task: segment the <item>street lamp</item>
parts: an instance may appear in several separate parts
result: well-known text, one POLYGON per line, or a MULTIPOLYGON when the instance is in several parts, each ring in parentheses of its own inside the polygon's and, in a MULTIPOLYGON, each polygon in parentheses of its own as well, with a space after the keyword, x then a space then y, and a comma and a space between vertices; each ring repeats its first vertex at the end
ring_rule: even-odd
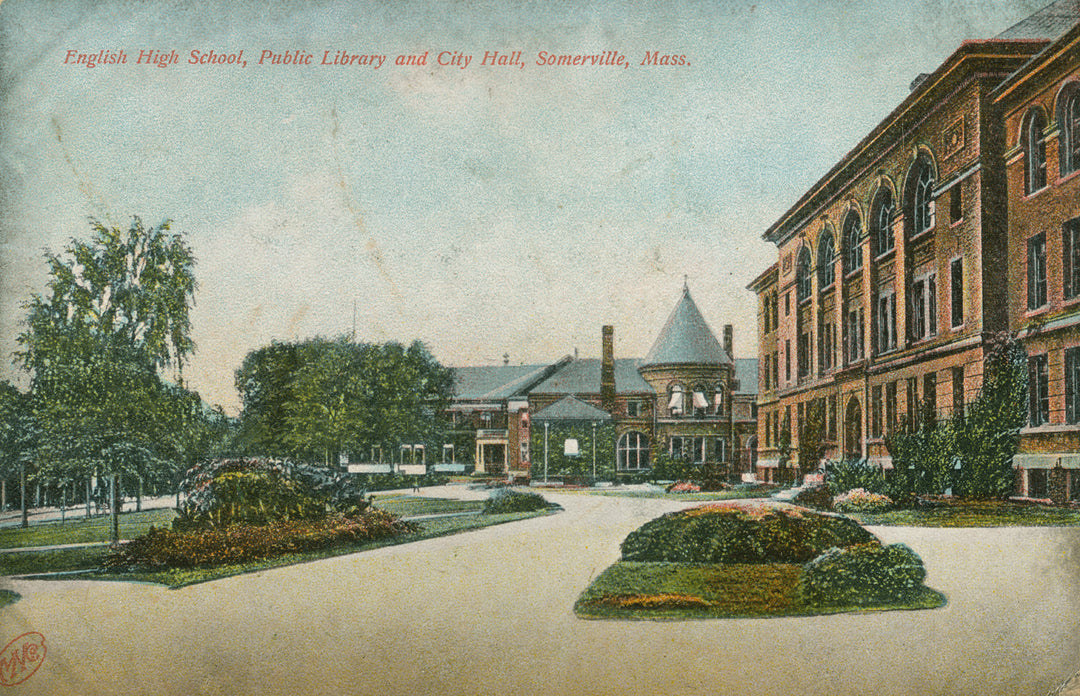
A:
POLYGON ((543 480, 544 484, 548 483, 548 421, 544 420, 543 429, 543 480))
POLYGON ((593 483, 595 486, 596 480, 596 433, 597 423, 593 420, 592 427, 592 475, 593 483))

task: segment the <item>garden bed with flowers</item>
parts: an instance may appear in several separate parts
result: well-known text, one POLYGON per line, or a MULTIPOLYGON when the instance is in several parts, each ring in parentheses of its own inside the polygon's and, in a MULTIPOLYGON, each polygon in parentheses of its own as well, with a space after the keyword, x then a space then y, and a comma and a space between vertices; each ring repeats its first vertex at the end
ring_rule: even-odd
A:
POLYGON ((703 506, 661 516, 631 533, 622 543, 622 560, 604 571, 579 598, 574 609, 582 618, 673 619, 760 617, 825 614, 841 612, 932 608, 944 605, 945 597, 922 583, 926 574, 921 559, 904 544, 885 545, 848 517, 818 513, 787 504, 730 502, 703 506))

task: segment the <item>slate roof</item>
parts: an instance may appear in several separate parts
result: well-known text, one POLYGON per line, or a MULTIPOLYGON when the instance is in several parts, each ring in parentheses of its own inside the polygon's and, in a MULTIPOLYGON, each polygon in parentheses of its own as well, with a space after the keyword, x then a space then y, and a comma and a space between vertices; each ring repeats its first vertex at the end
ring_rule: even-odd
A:
POLYGON ((734 393, 756 395, 758 392, 758 360, 755 358, 741 358, 735 359, 734 371, 735 377, 739 382, 739 386, 734 393))
POLYGON ((610 421, 612 418, 610 414, 603 410, 580 400, 570 394, 557 402, 537 412, 532 418, 532 422, 543 421, 610 421))
POLYGON ((682 297, 667 320, 658 337, 643 362, 644 366, 692 364, 731 364, 731 359, 724 350, 691 297, 688 288, 684 286, 682 297))
POLYGON ((1058 0, 1031 15, 994 37, 1001 40, 1052 40, 1062 35, 1080 21, 1080 0, 1058 0))
POLYGON ((475 401, 490 400, 501 400, 516 396, 526 396, 531 387, 544 378, 548 371, 560 363, 553 364, 523 365, 503 365, 453 368, 455 377, 454 394, 455 399, 475 401))
MULTIPOLYGON (((572 361, 531 390, 532 393, 555 394, 600 394, 601 368, 602 361, 598 359, 582 359, 572 361)), ((642 360, 634 358, 616 358, 615 363, 615 374, 616 394, 645 392, 652 393, 651 387, 641 377, 638 370, 642 360)))

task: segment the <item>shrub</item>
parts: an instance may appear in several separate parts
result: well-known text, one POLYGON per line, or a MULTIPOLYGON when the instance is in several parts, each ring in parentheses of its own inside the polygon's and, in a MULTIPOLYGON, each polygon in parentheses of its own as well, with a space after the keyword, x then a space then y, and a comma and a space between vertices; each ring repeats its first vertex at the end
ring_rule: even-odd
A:
POLYGON ((261 526, 238 523, 230 526, 181 531, 153 528, 147 533, 109 554, 104 562, 104 568, 116 570, 179 568, 249 562, 291 553, 316 550, 343 543, 361 543, 414 531, 419 528, 413 523, 403 521, 386 511, 372 510, 357 516, 336 515, 322 520, 302 520, 280 521, 261 526))
POLYGON ((801 489, 792 500, 795 504, 815 509, 828 511, 832 509, 832 502, 833 496, 828 486, 824 485, 814 485, 801 489))
POLYGON ((842 460, 828 465, 826 479, 832 495, 836 496, 857 488, 863 489, 874 493, 887 494, 889 489, 882 468, 871 464, 864 460, 842 460))
POLYGON ((187 496, 173 528, 179 530, 236 524, 262 525, 283 520, 321 519, 331 513, 358 514, 367 507, 363 491, 352 477, 321 468, 297 464, 289 461, 256 458, 206 460, 190 469, 181 483, 181 492, 187 496))
POLYGON ((621 545, 623 561, 705 563, 805 563, 833 546, 845 547, 857 544, 878 543, 875 537, 851 519, 817 513, 790 505, 778 504, 764 504, 720 503, 667 514, 647 523, 627 536, 621 545))
POLYGON ((833 508, 839 512, 882 512, 888 509, 893 505, 893 501, 887 496, 867 491, 861 488, 856 488, 835 497, 832 502, 833 508))
POLYGON ((884 547, 878 544, 862 544, 846 548, 830 549, 805 565, 798 590, 803 601, 809 604, 824 605, 871 605, 906 601, 918 594, 926 575, 922 561, 917 554, 904 544, 894 544, 884 547))
POLYGON ((521 491, 509 488, 500 488, 494 490, 484 505, 483 514, 499 514, 521 512, 527 512, 547 508, 549 504, 544 497, 537 493, 530 491, 521 491))

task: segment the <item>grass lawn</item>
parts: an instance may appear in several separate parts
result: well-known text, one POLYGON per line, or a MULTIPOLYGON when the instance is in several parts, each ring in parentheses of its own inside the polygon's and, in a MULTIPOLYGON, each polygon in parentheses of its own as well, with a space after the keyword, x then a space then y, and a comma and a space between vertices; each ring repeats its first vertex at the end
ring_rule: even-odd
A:
MULTIPOLYGON (((82 579, 145 582, 154 583, 176 588, 243 574, 343 555, 347 555, 382 547, 406 543, 464 532, 469 530, 551 514, 548 510, 534 512, 439 518, 419 522, 421 529, 417 532, 363 544, 348 544, 302 553, 295 553, 252 562, 208 567, 175 569, 126 573, 116 572, 104 572, 96 570, 104 553, 103 547, 98 549, 102 555, 95 558, 88 553, 84 558, 86 573, 59 576, 54 579, 82 579)), ((23 571, 0 570, 0 574, 42 573, 74 569, 69 567, 54 567, 49 564, 50 559, 43 558, 38 569, 23 571)), ((49 552, 33 553, 6 554, 0 557, 2 563, 15 556, 43 556, 49 552)), ((50 579, 43 576, 32 579, 50 579)))
POLYGON ((12 552, 0 554, 0 576, 15 575, 25 575, 52 572, 63 572, 98 568, 108 552, 108 545, 41 551, 12 552))
POLYGON ((373 506, 378 509, 384 510, 396 515, 404 517, 465 512, 478 512, 483 509, 484 501, 475 501, 419 497, 404 495, 392 495, 384 497, 376 495, 373 506))
POLYGON ((830 614, 842 612, 937 608, 945 603, 945 597, 935 590, 924 588, 920 595, 909 603, 867 606, 814 606, 803 603, 795 590, 802 570, 800 565, 778 564, 692 564, 623 561, 610 566, 588 587, 575 604, 575 613, 582 618, 647 620, 663 619, 672 620, 726 618, 759 618, 785 616, 830 614))
POLYGON ((952 501, 939 507, 918 509, 901 509, 880 513, 847 513, 862 525, 936 527, 990 527, 1013 526, 1080 526, 1080 509, 1076 509, 1034 504, 1022 504, 1006 501, 952 501))
MULTIPOLYGON (((100 542, 108 542, 110 537, 110 516, 104 516, 89 518, 73 516, 62 525, 58 521, 32 525, 26 528, 0 528, 0 548, 23 548, 39 546, 100 542)), ((174 509, 156 509, 140 512, 130 512, 119 515, 119 530, 121 539, 129 539, 142 535, 152 526, 165 527, 169 526, 176 515, 174 509)))

